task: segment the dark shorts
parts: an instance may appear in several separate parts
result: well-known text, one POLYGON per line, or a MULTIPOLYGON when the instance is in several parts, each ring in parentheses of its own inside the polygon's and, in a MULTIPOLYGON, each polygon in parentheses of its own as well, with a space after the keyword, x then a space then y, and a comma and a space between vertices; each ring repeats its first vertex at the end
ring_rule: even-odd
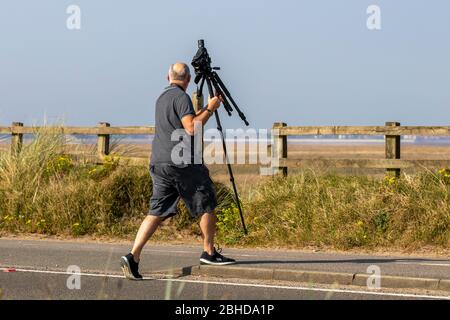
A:
POLYGON ((167 218, 173 216, 177 213, 177 204, 180 198, 182 198, 192 217, 198 217, 204 213, 211 213, 217 207, 217 201, 215 189, 212 181, 209 175, 209 170, 203 165, 189 165, 185 167, 178 167, 170 165, 157 165, 150 165, 150 174, 152 178, 153 186, 153 191, 150 203, 149 215, 157 216, 163 218, 167 218))

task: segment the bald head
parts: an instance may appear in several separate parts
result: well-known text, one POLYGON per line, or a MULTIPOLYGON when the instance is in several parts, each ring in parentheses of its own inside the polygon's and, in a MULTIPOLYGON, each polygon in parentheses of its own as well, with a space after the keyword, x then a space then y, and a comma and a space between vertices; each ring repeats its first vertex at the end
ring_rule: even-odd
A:
POLYGON ((170 82, 181 81, 186 81, 190 75, 190 71, 188 66, 184 63, 178 62, 176 63, 171 65, 169 71, 169 80, 170 82))

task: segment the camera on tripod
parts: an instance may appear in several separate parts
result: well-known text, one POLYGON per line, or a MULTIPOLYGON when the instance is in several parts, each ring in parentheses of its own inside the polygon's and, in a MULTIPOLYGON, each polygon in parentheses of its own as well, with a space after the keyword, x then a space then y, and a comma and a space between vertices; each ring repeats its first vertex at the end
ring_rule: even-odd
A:
POLYGON ((230 117, 234 108, 230 105, 233 105, 240 118, 248 126, 249 124, 245 116, 237 105, 223 82, 215 70, 220 70, 220 67, 211 67, 211 59, 205 46, 204 40, 198 40, 198 50, 191 63, 194 68, 196 75, 194 81, 197 86, 200 82, 199 90, 196 92, 200 96, 203 90, 203 87, 205 83, 207 84, 210 97, 216 96, 222 96, 224 108, 230 117))
POLYGON ((192 61, 192 65, 194 68, 196 76, 194 81, 196 85, 197 84, 198 84, 202 78, 204 74, 208 74, 212 71, 211 64, 211 59, 204 45, 204 40, 198 40, 198 50, 192 61))

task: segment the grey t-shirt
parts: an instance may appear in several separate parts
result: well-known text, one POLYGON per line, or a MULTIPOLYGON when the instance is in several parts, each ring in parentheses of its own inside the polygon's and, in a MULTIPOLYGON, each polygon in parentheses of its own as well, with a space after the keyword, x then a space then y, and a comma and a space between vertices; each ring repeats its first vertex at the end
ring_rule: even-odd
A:
POLYGON ((182 164, 173 162, 171 157, 172 151, 181 141, 171 141, 172 133, 176 130, 180 133, 184 133, 184 136, 179 137, 179 139, 191 143, 189 140, 194 138, 185 134, 181 119, 187 115, 196 115, 190 98, 183 89, 176 85, 171 85, 165 89, 165 90, 156 101, 155 112, 155 124, 156 130, 154 139, 152 145, 151 160, 151 164, 168 164, 180 166, 185 166, 182 164))

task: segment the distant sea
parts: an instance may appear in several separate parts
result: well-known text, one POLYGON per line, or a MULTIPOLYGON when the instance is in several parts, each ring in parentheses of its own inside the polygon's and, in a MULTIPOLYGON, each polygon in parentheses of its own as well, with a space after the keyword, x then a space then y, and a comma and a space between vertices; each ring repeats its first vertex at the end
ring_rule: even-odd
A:
MULTIPOLYGON (((329 144, 333 145, 346 144, 360 145, 375 144, 384 144, 384 136, 366 136, 362 135, 350 136, 325 135, 323 136, 288 136, 288 143, 295 144, 329 144)), ((401 139, 402 143, 418 145, 435 145, 450 146, 450 136, 431 136, 427 137, 419 136, 402 136, 401 139)), ((147 144, 151 143, 153 139, 153 135, 142 135, 138 136, 128 135, 122 135, 120 136, 112 136, 112 141, 123 144, 147 144)), ((98 136, 92 135, 72 135, 68 138, 70 143, 95 144, 98 136)), ((0 135, 0 143, 9 143, 10 135, 0 135)), ((237 142, 241 142, 248 141, 253 143, 257 141, 256 139, 238 139, 237 142)), ((23 137, 25 142, 32 140, 32 135, 27 134, 23 137)), ((211 140, 205 139, 205 143, 211 140)), ((226 141, 232 142, 231 138, 226 141)), ((261 139, 261 141, 265 141, 268 139, 261 139)))

